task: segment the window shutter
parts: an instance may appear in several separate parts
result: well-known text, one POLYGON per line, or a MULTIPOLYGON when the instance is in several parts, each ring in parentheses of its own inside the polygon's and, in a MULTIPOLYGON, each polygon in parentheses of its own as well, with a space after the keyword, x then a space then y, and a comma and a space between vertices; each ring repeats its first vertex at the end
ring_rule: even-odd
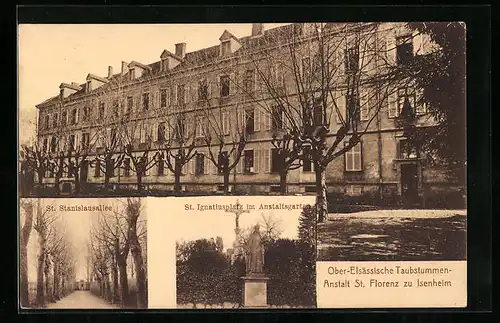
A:
POLYGON ((192 127, 193 125, 191 121, 193 121, 185 115, 185 121, 186 133, 185 138, 189 138, 191 136, 192 132, 192 127))
POLYGON ((397 93, 390 93, 388 99, 388 116, 389 118, 393 118, 397 117, 398 111, 398 100, 397 93))
POLYGON ((260 131, 260 109, 256 108, 254 108, 254 131, 256 132, 260 131))
POLYGON ((396 39, 393 33, 391 31, 388 36, 387 34, 386 41, 386 49, 385 49, 387 56, 387 60, 390 65, 395 65, 396 63, 396 39))
POLYGON ((224 135, 229 135, 230 133, 230 121, 229 119, 230 115, 228 111, 226 110, 224 111, 223 112, 223 129, 224 135))
POLYGON ((79 113, 80 109, 77 108, 76 110, 75 119, 75 123, 78 123, 79 121, 79 113))
POLYGON ((190 84, 188 83, 186 83, 184 87, 184 103, 188 103, 189 102, 190 92, 190 84))
POLYGON ((236 88, 237 90, 236 81, 237 81, 235 77, 236 77, 236 73, 232 72, 234 73, 230 73, 229 76, 230 80, 229 81, 229 95, 237 94, 236 93, 236 88))
POLYGON ((203 156, 204 166, 204 174, 207 175, 210 173, 210 166, 211 162, 210 161, 207 157, 208 153, 205 153, 203 154, 204 158, 203 156))
POLYGON ((172 95, 171 105, 177 105, 177 90, 178 90, 177 86, 173 86, 172 95))
POLYGON ((269 149, 264 149, 264 173, 270 173, 270 168, 271 160, 270 155, 271 157, 271 150, 269 149))
POLYGON ((259 173, 260 169, 260 151, 259 149, 255 149, 254 152, 254 173, 259 173))
POLYGON ((342 123, 342 119, 340 118, 341 115, 345 123, 347 115, 346 112, 346 96, 341 92, 337 92, 336 98, 337 108, 338 106, 338 111, 335 111, 335 116, 337 120, 337 123, 341 124, 342 123))
POLYGON ((243 167, 245 156, 244 151, 241 156, 240 157, 240 158, 236 167, 238 175, 239 174, 241 174, 243 169, 243 167))
POLYGON ((270 111, 266 111, 265 116, 265 127, 267 131, 271 130, 271 120, 272 116, 270 111))

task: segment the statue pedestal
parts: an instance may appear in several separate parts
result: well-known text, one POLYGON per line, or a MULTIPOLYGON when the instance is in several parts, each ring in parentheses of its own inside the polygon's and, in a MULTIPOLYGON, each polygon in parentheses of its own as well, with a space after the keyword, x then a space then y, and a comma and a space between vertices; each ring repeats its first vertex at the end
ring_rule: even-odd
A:
POLYGON ((267 303, 267 282, 269 278, 262 276, 253 275, 251 276, 246 276, 241 278, 244 280, 243 293, 243 306, 246 308, 268 308, 269 306, 267 303))

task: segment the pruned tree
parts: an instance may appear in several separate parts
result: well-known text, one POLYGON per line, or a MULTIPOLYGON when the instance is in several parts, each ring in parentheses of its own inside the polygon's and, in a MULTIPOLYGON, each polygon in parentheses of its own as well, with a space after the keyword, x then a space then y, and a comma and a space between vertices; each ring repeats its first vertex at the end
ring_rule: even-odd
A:
POLYGON ((43 186, 43 180, 49 167, 50 161, 50 157, 46 150, 42 148, 36 143, 32 146, 26 146, 22 147, 23 163, 27 172, 34 172, 37 176, 37 186, 39 192, 43 186))
POLYGON ((145 221, 142 219, 140 220, 141 211, 141 202, 140 198, 138 199, 127 198, 126 212, 128 229, 128 239, 130 246, 130 251, 132 255, 136 272, 137 302, 139 308, 147 308, 147 296, 146 275, 146 271, 143 252, 140 241, 142 235, 146 234, 145 224, 138 221, 145 221))

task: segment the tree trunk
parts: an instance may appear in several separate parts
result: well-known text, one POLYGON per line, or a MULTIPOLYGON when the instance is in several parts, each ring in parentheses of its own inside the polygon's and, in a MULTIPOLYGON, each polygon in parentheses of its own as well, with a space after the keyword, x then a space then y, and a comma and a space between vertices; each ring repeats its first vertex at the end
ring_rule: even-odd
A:
POLYGON ((60 299, 59 286, 59 265, 57 259, 54 261, 53 270, 53 298, 54 300, 58 300, 60 299))
POLYGON ((138 239, 135 224, 129 231, 130 250, 132 254, 133 259, 136 270, 136 274, 137 296, 138 308, 147 308, 147 301, 146 280, 146 276, 145 272, 143 259, 142 254, 142 249, 138 239))
POLYGON ((122 307, 126 307, 128 305, 129 297, 128 279, 127 274, 127 270, 126 257, 120 257, 120 259, 118 262, 120 280, 121 298, 121 303, 122 307))
POLYGON ((33 220, 33 205, 30 201, 29 204, 23 207, 26 213, 25 217, 25 221, 21 231, 20 240, 20 296, 21 306, 25 307, 29 306, 29 295, 28 272, 27 247, 29 240, 32 228, 33 220))
POLYGON ((179 163, 176 159, 174 167, 174 176, 175 180, 174 185, 174 192, 176 195, 180 193, 181 191, 181 185, 180 181, 181 173, 181 168, 179 163))
POLYGON ((224 195, 229 195, 229 186, 230 172, 228 168, 226 166, 223 170, 223 179, 224 191, 224 195))
POLYGON ((43 238, 41 238, 40 241, 40 253, 38 257, 37 276, 37 289, 36 287, 37 293, 36 300, 37 306, 41 307, 44 306, 45 302, 44 293, 44 276, 45 254, 45 241, 42 242, 43 238))
POLYGON ((142 171, 139 171, 137 174, 137 182, 138 192, 141 193, 143 192, 142 175, 142 171))
POLYGON ((287 193, 287 180, 288 170, 282 169, 280 172, 280 194, 282 195, 286 195, 287 193))
MULTIPOLYGON (((79 176, 80 174, 78 170, 75 170, 74 174, 75 186, 75 190, 74 194, 79 194, 80 192, 80 186, 81 188, 80 182, 80 178, 79 176)), ((79 169, 76 166, 74 167, 77 169, 79 169)))
POLYGON ((114 303, 118 303, 120 299, 119 291, 118 272, 118 268, 116 262, 113 262, 112 267, 112 271, 113 289, 113 293, 112 302, 114 303))
POLYGON ((50 261, 47 255, 45 258, 44 272, 44 276, 45 290, 46 301, 51 302, 51 298, 52 292, 50 289, 50 282, 49 278, 50 266, 50 261))
POLYGON ((38 168, 40 169, 37 170, 38 184, 37 186, 38 194, 40 194, 43 188, 43 181, 44 177, 45 169, 38 168))
POLYGON ((327 191, 325 173, 322 167, 318 167, 318 165, 315 165, 316 189, 316 204, 318 220, 319 223, 324 222, 328 213, 327 196, 327 191))

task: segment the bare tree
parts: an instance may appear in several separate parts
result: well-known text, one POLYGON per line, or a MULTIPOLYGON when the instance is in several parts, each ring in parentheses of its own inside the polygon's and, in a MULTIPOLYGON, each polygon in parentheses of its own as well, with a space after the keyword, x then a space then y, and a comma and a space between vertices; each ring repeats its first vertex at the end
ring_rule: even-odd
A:
POLYGON ((38 181, 37 186, 39 193, 41 188, 43 188, 43 180, 49 165, 50 158, 47 152, 39 147, 39 145, 35 143, 32 147, 24 146, 23 148, 24 162, 26 166, 27 170, 33 171, 37 176, 38 181))
POLYGON ((48 237, 51 233, 52 229, 52 225, 57 218, 57 213, 52 211, 49 207, 42 211, 42 207, 41 203, 38 203, 34 226, 33 227, 38 234, 38 243, 39 247, 37 263, 37 291, 36 302, 38 306, 45 306, 46 300, 46 296, 44 290, 45 287, 44 282, 44 272, 46 264, 46 257, 48 252, 47 247, 47 241, 48 237))
POLYGON ((390 62, 387 53, 395 48, 388 48, 380 24, 376 23, 344 24, 315 24, 293 24, 281 29, 277 32, 266 34, 258 41, 266 46, 258 46, 249 53, 260 80, 259 84, 262 108, 271 114, 274 107, 282 107, 285 134, 294 140, 293 159, 298 158, 304 160, 310 158, 314 166, 316 181, 318 220, 323 221, 327 212, 327 192, 325 170, 330 163, 358 145, 362 136, 367 132, 373 122, 378 122, 378 114, 383 105, 387 104, 390 97, 398 88, 409 85, 409 80, 404 75, 403 70, 390 62))
POLYGON ((24 214, 24 223, 20 231, 20 294, 21 306, 26 307, 30 305, 29 302, 28 274, 28 262, 27 247, 32 229, 33 225, 33 218, 35 203, 33 199, 28 198, 26 199, 21 199, 20 202, 21 209, 24 214))

